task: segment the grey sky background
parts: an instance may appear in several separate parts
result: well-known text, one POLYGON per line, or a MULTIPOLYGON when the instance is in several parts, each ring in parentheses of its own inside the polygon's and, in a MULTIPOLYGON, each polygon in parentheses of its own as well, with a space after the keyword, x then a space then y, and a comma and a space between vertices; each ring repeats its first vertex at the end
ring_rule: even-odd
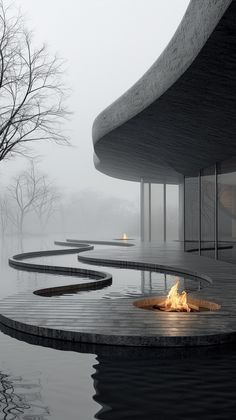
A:
MULTIPOLYGON (((187 8, 189 0, 66 0, 15 0, 15 4, 20 7, 26 18, 28 28, 35 32, 34 41, 36 45, 46 42, 52 54, 56 52, 66 61, 66 82, 71 89, 71 95, 69 101, 69 107, 73 114, 68 124, 73 148, 61 147, 47 143, 43 143, 34 150, 43 157, 39 165, 42 170, 48 173, 58 186, 66 193, 87 189, 126 199, 137 200, 139 193, 139 184, 118 180, 104 175, 95 170, 93 163, 93 151, 91 134, 92 124, 97 114, 128 89, 148 69, 161 53, 174 33, 187 8)), ((1 176, 1 183, 7 183, 10 177, 17 171, 25 166, 25 159, 19 158, 11 161, 1 162, 0 172, 1 176)))

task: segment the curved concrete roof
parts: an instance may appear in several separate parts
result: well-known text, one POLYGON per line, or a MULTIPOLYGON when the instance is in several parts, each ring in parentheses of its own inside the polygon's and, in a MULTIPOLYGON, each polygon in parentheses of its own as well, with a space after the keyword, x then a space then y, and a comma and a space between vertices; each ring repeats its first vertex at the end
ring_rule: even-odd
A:
POLYGON ((178 182, 185 175, 194 175, 202 168, 236 154, 236 144, 235 140, 236 126, 235 110, 236 106, 236 0, 192 0, 176 32, 168 45, 159 58, 137 83, 98 116, 94 122, 93 133, 95 156, 95 165, 97 169, 111 176, 129 180, 138 181, 142 178, 155 182, 178 182))

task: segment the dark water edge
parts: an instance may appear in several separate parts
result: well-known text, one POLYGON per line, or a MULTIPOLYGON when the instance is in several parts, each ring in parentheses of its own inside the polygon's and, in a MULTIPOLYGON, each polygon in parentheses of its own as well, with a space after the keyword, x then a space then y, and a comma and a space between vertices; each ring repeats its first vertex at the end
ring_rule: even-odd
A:
MULTIPOLYGON (((96 362, 92 365, 95 371, 92 375, 94 391, 89 397, 101 406, 92 418, 103 420, 163 419, 163 420, 172 418, 188 420, 203 419, 234 419, 236 411, 236 345, 228 345, 188 348, 167 348, 163 349, 147 348, 116 347, 70 343, 57 340, 50 340, 32 336, 1 326, 2 332, 18 340, 26 342, 33 346, 52 347, 55 351, 76 352, 78 359, 81 354, 92 354, 96 355, 96 362)), ((74 401, 74 417, 67 417, 73 419, 90 419, 90 417, 77 417, 79 408, 74 401)))

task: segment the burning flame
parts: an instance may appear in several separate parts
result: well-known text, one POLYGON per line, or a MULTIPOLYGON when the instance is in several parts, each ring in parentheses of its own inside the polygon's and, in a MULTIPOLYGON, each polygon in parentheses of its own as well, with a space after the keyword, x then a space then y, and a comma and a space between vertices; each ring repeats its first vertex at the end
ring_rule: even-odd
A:
POLYGON ((123 233, 122 238, 123 240, 127 240, 128 238, 127 234, 125 233, 123 233))
POLYGON ((178 277, 176 283, 172 286, 169 292, 165 301, 161 303, 160 308, 161 310, 166 311, 184 312, 199 311, 199 307, 195 305, 191 304, 187 302, 187 294, 185 290, 181 293, 178 292, 179 285, 180 281, 178 277))
POLYGON ((179 285, 179 279, 177 279, 176 283, 172 286, 168 294, 165 302, 165 306, 167 310, 174 311, 185 311, 190 312, 191 310, 187 302, 187 295, 186 291, 184 291, 180 294, 178 291, 179 285))

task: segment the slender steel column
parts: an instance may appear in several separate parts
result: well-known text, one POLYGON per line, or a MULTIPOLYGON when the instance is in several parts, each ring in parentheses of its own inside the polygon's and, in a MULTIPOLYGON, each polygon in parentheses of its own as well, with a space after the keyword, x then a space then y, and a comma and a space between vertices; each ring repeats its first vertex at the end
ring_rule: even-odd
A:
POLYGON ((141 271, 141 292, 144 293, 145 289, 145 278, 144 271, 141 271))
POLYGON ((216 162, 215 167, 215 223, 214 227, 215 233, 214 231, 215 247, 215 259, 218 259, 218 167, 216 162))
POLYGON ((200 170, 198 178, 198 182, 199 198, 199 255, 201 255, 201 170, 200 170))
POLYGON ((143 179, 141 179, 140 184, 140 235, 141 241, 144 241, 144 183, 143 179))
POLYGON ((163 239, 165 243, 166 241, 166 185, 164 182, 163 187, 163 239))
POLYGON ((167 291, 167 277, 165 272, 164 277, 164 283, 165 291, 167 291))
POLYGON ((186 179, 184 175, 183 186, 183 233, 184 249, 185 252, 186 248, 185 244, 186 238, 186 221, 185 219, 186 213, 185 206, 186 208, 185 193, 185 181, 186 179))
POLYGON ((148 193, 149 207, 148 205, 149 214, 148 227, 148 231, 149 241, 151 241, 152 237, 151 233, 152 227, 152 222, 151 217, 152 219, 151 204, 151 183, 149 183, 148 186, 149 186, 148 193))
POLYGON ((149 290, 152 290, 152 272, 149 272, 149 290))

